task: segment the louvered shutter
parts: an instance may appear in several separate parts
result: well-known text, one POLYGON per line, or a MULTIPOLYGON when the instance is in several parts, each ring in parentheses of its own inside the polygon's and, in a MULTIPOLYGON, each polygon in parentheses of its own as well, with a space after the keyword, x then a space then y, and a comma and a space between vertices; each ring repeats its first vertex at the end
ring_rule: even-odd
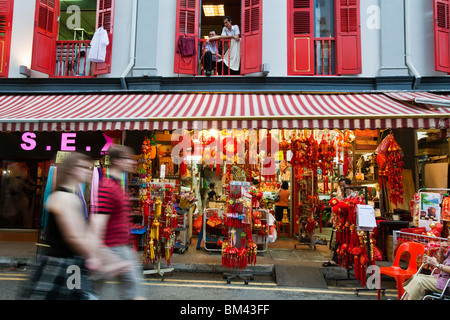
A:
POLYGON ((58 25, 57 18, 59 14, 60 6, 60 0, 36 0, 36 6, 33 45, 31 69, 45 73, 50 75, 54 74, 56 62, 56 42, 58 35, 58 25))
POLYGON ((106 49, 105 62, 93 64, 93 75, 107 74, 111 72, 112 56, 113 39, 114 25, 114 16, 115 0, 97 0, 97 9, 96 26, 96 30, 101 27, 103 27, 107 31, 109 40, 109 44, 106 49))
POLYGON ((449 48, 450 44, 450 17, 449 0, 434 0, 434 23, 435 53, 435 70, 450 73, 450 52, 449 48))
POLYGON ((14 0, 0 0, 0 77, 8 77, 10 54, 11 35, 13 4, 14 0))
POLYGON ((262 0, 242 0, 242 8, 243 16, 241 30, 241 74, 245 74, 262 71, 262 0))
POLYGON ((338 74, 361 74, 361 54, 360 9, 360 0, 336 0, 335 6, 336 28, 336 49, 337 71, 338 74))
POLYGON ((174 73, 183 74, 191 74, 195 75, 197 72, 198 47, 199 27, 199 16, 200 0, 177 0, 177 11, 175 41, 174 64, 174 73), (182 37, 194 37, 195 41, 195 50, 196 54, 192 56, 184 57, 177 51, 178 43, 180 35, 182 37))
POLYGON ((314 45, 313 8, 314 0, 288 0, 288 74, 293 75, 314 75, 314 45))

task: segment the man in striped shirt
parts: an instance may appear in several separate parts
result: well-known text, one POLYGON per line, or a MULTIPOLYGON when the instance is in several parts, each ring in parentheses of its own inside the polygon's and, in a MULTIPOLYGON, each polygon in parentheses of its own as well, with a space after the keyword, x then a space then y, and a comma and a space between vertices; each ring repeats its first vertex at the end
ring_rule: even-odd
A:
MULTIPOLYGON (((142 271, 142 264, 139 264, 131 244, 131 237, 129 229, 129 224, 130 220, 129 215, 131 209, 129 197, 122 188, 121 183, 122 173, 134 171, 136 163, 133 157, 133 152, 131 148, 119 145, 114 145, 108 149, 111 164, 109 173, 110 177, 102 180, 99 187, 98 194, 98 209, 97 214, 91 216, 91 223, 93 228, 96 233, 112 251, 124 260, 135 262, 133 268, 129 271, 118 276, 121 288, 121 297, 124 299, 143 299, 140 288, 139 282, 143 280, 142 271)), ((100 280, 96 284, 100 294, 104 281, 100 280)))

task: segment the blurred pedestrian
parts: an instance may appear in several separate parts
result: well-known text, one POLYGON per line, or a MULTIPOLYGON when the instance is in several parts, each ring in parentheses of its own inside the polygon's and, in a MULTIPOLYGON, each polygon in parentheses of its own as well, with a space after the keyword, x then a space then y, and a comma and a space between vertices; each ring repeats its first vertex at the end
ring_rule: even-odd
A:
MULTIPOLYGON (((122 187, 121 181, 123 173, 133 172, 136 168, 136 162, 133 156, 133 152, 131 148, 119 145, 112 145, 108 151, 110 162, 109 177, 104 177, 101 182, 98 191, 97 214, 91 215, 91 224, 95 232, 104 243, 108 247, 117 255, 122 259, 133 262, 133 267, 128 271, 117 276, 120 282, 122 299, 130 300, 133 299, 145 299, 142 295, 139 283, 143 280, 143 276, 142 263, 139 263, 132 246, 132 240, 130 232, 130 214, 131 208, 129 198, 122 187)), ((100 295, 104 283, 104 279, 95 281, 96 287, 100 295)))
POLYGON ((89 278, 89 270, 99 270, 100 264, 97 253, 98 247, 98 240, 88 227, 85 214, 84 203, 79 195, 75 193, 81 183, 88 181, 91 173, 90 167, 92 162, 88 156, 78 153, 72 153, 58 165, 57 178, 55 189, 44 204, 48 210, 47 239, 48 248, 36 266, 31 278, 20 291, 18 299, 57 300, 83 300, 96 299, 92 284, 89 278))

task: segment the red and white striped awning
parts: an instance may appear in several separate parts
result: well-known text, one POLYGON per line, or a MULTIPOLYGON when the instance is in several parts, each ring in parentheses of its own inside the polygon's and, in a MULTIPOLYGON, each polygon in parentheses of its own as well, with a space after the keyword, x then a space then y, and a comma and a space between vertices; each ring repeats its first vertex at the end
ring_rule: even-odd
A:
POLYGON ((238 128, 247 129, 298 128, 341 129, 432 128, 449 128, 450 108, 442 107, 432 110, 420 107, 393 99, 384 94, 263 94, 205 93, 159 93, 154 94, 26 95, 8 95, 0 96, 0 131, 48 131, 149 130, 200 129, 229 129, 238 128))

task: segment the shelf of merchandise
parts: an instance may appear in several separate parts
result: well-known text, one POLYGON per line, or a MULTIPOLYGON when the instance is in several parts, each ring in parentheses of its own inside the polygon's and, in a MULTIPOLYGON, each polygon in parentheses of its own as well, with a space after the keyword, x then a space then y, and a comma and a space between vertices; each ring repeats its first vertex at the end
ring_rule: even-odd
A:
POLYGON ((258 228, 252 227, 252 236, 255 243, 258 247, 257 253, 261 253, 266 252, 268 248, 269 239, 268 236, 268 211, 264 209, 253 209, 254 212, 257 211, 261 213, 261 219, 260 217, 262 227, 258 228), (263 229, 263 228, 267 229, 264 235, 258 233, 263 229))
MULTIPOLYGON (((223 221, 223 210, 216 208, 205 208, 203 216, 203 224, 204 228, 203 237, 203 241, 205 250, 219 252, 223 249, 217 244, 219 240, 223 241, 226 237, 227 228, 222 224, 215 226, 214 228, 207 224, 208 219, 212 217, 217 213, 218 217, 223 221)), ((260 219, 262 223, 263 227, 259 228, 252 227, 252 236, 255 242, 258 246, 257 252, 260 253, 267 251, 269 241, 267 231, 265 235, 258 234, 262 228, 267 228, 268 220, 268 211, 261 209, 253 209, 261 212, 262 216, 260 219)))
POLYGON ((217 214, 219 218, 223 221, 223 210, 216 208, 205 208, 203 215, 203 226, 204 230, 203 235, 204 250, 211 251, 220 252, 222 248, 218 245, 218 241, 224 239, 225 237, 222 230, 225 228, 222 223, 214 228, 207 224, 208 219, 212 217, 217 214), (217 231, 214 233, 210 231, 217 231))
MULTIPOLYGON (((188 217, 188 212, 186 211, 182 214, 178 214, 178 226, 173 230, 176 232, 182 233, 181 241, 179 243, 175 243, 174 249, 181 253, 185 253, 189 248, 190 241, 189 236, 189 225, 187 217, 188 217)), ((190 210, 190 206, 189 208, 185 208, 185 209, 190 210)))

